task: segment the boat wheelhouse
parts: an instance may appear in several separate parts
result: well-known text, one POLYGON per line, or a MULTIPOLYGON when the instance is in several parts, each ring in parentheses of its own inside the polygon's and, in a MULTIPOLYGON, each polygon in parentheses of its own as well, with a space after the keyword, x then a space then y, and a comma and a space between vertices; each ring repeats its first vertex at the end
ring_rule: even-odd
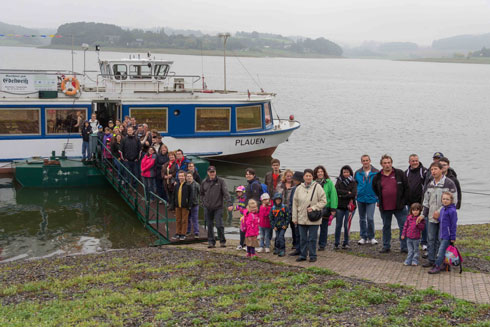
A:
POLYGON ((47 157, 54 151, 58 153, 64 151, 68 157, 80 157, 82 144, 80 133, 82 124, 95 113, 99 122, 105 127, 110 120, 122 120, 127 116, 134 117, 139 125, 145 123, 152 129, 157 129, 170 149, 181 148, 185 153, 206 157, 270 156, 279 144, 283 143, 300 124, 292 119, 273 118, 271 102, 275 94, 262 92, 256 93, 206 89, 199 75, 178 75, 170 71, 173 62, 149 57, 141 59, 131 55, 129 59, 113 60, 99 60, 100 72, 93 74, 89 72, 75 73, 67 71, 15 70, 0 70, 0 161, 10 161, 34 156, 47 157))

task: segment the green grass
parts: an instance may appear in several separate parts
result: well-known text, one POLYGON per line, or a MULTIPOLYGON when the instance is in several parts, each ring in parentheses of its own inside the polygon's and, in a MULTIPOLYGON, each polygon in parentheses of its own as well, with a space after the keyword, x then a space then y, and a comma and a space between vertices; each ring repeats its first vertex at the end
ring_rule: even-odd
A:
POLYGON ((454 324, 463 323, 469 326, 488 326, 490 307, 459 300, 433 289, 417 290, 399 285, 379 285, 340 276, 326 269, 291 267, 223 255, 211 255, 173 248, 164 250, 156 249, 146 250, 181 254, 179 258, 166 260, 165 255, 135 259, 130 254, 112 253, 109 258, 81 257, 42 262, 43 272, 41 279, 21 277, 20 272, 40 268, 31 262, 0 265, 0 273, 11 277, 8 283, 0 279, 0 326, 125 326, 130 325, 153 326, 307 326, 344 325, 349 322, 364 326, 444 326, 449 318, 454 324))

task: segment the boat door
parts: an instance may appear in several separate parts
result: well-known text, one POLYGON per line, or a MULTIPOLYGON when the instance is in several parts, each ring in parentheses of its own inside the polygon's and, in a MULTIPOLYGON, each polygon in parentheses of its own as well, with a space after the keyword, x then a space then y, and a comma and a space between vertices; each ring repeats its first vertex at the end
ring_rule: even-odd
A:
POLYGON ((110 120, 112 120, 115 125, 115 119, 121 119, 121 110, 122 106, 120 101, 112 101, 108 100, 106 101, 94 101, 92 105, 98 121, 103 127, 107 127, 110 120))

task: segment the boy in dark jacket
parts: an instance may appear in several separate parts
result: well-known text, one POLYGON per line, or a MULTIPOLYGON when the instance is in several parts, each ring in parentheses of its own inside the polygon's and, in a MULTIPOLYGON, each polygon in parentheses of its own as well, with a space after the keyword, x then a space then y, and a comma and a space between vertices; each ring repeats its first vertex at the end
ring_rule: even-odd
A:
POLYGON ((90 123, 87 119, 84 123, 83 127, 81 129, 81 134, 83 142, 82 145, 82 161, 84 161, 89 158, 89 142, 92 131, 90 124, 90 123))
POLYGON ((290 217, 288 208, 282 203, 282 193, 276 193, 273 198, 273 206, 270 212, 269 217, 271 225, 276 234, 275 243, 274 253, 281 257, 285 255, 285 233, 290 221, 290 217))
POLYGON ((173 198, 175 210, 176 218, 176 235, 172 238, 175 240, 185 240, 185 235, 187 231, 188 223, 188 218, 191 205, 193 200, 192 195, 192 186, 186 183, 185 175, 185 171, 179 171, 177 175, 178 175, 178 182, 175 188, 174 198, 173 198))

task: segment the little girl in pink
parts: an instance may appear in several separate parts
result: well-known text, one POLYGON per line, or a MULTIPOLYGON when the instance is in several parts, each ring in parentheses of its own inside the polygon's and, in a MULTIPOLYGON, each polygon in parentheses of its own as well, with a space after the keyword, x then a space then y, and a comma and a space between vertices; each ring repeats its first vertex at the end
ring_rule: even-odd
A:
POLYGON ((255 252, 255 248, 259 245, 258 242, 257 237, 259 234, 259 224, 258 205, 254 199, 249 200, 247 208, 244 212, 244 217, 243 222, 241 228, 244 233, 245 231, 245 243, 247 247, 247 257, 254 257, 258 255, 255 252))

